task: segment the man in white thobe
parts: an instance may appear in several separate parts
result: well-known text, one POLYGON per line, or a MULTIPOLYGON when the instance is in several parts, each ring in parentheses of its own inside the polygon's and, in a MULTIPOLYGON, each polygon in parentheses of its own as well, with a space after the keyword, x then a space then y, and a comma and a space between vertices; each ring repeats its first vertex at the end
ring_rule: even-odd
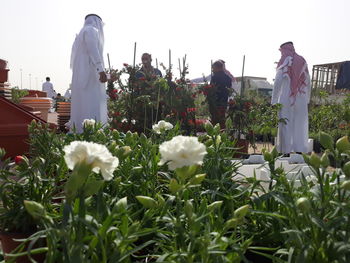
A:
POLYGON ((69 87, 66 91, 64 95, 65 99, 70 100, 71 98, 71 87, 69 87))
POLYGON ((84 25, 74 42, 72 49, 71 60, 71 67, 73 72, 72 76, 71 91, 71 114, 70 127, 71 131, 75 129, 77 133, 81 133, 83 130, 83 123, 84 119, 93 119, 102 123, 103 124, 107 124, 107 100, 105 84, 104 84, 107 80, 107 76, 104 70, 103 50, 104 44, 103 24, 102 19, 97 15, 91 14, 86 16, 84 25))
POLYGON ((42 91, 46 92, 47 96, 48 97, 52 99, 54 99, 56 96, 57 95, 53 87, 53 85, 50 81, 50 77, 46 77, 46 83, 45 81, 42 85, 42 91))
POLYGON ((279 114, 279 118, 285 118, 286 123, 280 122, 279 124, 277 140, 277 146, 279 153, 288 154, 292 152, 302 152, 306 153, 308 148, 308 104, 310 100, 310 90, 311 92, 310 78, 306 62, 304 58, 296 53, 292 42, 286 42, 280 46, 281 58, 279 62, 278 62, 272 98, 272 104, 281 103, 283 106, 279 114))

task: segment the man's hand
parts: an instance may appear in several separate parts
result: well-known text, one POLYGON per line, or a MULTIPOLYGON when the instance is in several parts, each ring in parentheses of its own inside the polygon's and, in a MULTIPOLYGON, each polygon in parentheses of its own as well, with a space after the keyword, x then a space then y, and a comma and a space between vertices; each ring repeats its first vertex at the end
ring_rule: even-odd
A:
POLYGON ((101 83, 103 83, 107 82, 107 76, 105 72, 101 72, 99 73, 100 77, 99 79, 101 83))

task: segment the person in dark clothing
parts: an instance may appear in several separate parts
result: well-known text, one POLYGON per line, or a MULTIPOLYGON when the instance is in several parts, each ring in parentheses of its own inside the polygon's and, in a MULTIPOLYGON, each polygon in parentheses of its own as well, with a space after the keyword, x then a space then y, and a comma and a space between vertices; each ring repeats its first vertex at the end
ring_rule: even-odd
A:
POLYGON ((141 58, 142 62, 142 66, 140 70, 136 72, 136 77, 137 79, 144 78, 148 79, 149 78, 162 77, 162 74, 160 70, 156 68, 153 67, 151 63, 152 62, 152 58, 151 54, 147 53, 143 53, 141 58))
POLYGON ((216 97, 213 103, 209 105, 209 109, 211 116, 211 120, 213 125, 220 124, 221 129, 225 129, 225 123, 226 117, 225 119, 228 98, 229 96, 229 89, 231 88, 232 82, 231 78, 225 73, 224 68, 224 64, 220 60, 213 63, 212 68, 213 73, 210 84, 216 89, 216 94, 215 92, 216 97))

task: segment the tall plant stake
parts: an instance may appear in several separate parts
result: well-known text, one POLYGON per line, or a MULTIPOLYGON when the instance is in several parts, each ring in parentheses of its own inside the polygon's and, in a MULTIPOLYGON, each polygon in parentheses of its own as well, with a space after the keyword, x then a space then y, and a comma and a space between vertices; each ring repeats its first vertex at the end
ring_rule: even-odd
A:
POLYGON ((245 56, 244 54, 243 59, 242 72, 241 87, 241 96, 243 96, 244 90, 244 74, 245 60, 245 56))

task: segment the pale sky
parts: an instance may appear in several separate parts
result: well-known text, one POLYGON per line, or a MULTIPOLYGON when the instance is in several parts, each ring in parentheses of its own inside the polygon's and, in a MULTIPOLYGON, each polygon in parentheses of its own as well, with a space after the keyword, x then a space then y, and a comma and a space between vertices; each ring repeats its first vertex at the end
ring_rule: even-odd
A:
POLYGON ((154 66, 156 58, 168 66, 168 49, 172 50, 172 59, 175 75, 178 75, 178 59, 187 54, 187 61, 189 65, 189 78, 195 78, 210 73, 210 60, 222 59, 226 61, 226 66, 234 76, 241 76, 243 54, 246 55, 245 75, 265 77, 271 82, 275 73, 275 62, 279 60, 280 54, 278 50, 280 44, 287 41, 293 41, 297 52, 307 60, 311 72, 311 65, 350 60, 350 0, 246 0, 242 1, 232 0, 201 1, 193 0, 133 0, 126 1, 110 0, 0 0, 1 13, 0 18, 0 58, 9 61, 11 86, 21 86, 21 71, 23 88, 41 89, 41 83, 49 75, 57 92, 65 93, 71 80, 71 71, 69 67, 71 49, 75 36, 82 27, 85 15, 89 13, 95 13, 101 16, 104 22, 105 45, 104 58, 107 66, 107 53, 109 53, 113 68, 121 68, 123 63, 132 63, 134 42, 137 42, 137 51, 136 62, 139 63, 141 54, 145 52, 152 53, 154 66))

